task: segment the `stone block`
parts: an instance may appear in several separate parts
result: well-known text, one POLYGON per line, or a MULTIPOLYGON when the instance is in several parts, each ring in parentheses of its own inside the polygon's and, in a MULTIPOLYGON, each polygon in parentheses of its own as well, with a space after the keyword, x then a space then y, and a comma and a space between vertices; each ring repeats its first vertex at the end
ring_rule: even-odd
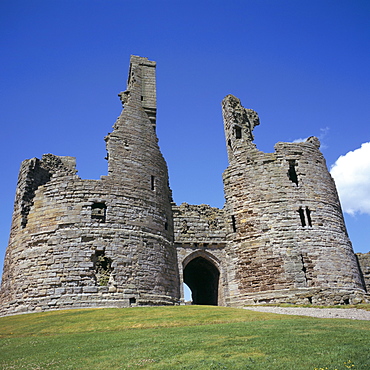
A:
POLYGON ((98 287, 96 286, 84 286, 82 289, 83 293, 97 293, 98 291, 98 287))

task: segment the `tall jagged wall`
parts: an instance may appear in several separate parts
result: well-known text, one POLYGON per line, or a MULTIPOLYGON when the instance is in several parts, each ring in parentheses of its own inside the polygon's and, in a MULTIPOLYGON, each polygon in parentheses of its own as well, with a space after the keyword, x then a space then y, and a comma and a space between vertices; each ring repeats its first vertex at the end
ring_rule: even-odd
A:
POLYGON ((47 155, 40 160, 33 159, 22 162, 18 185, 10 239, 6 254, 0 297, 2 314, 71 307, 173 304, 179 301, 179 281, 176 250, 173 244, 173 227, 171 203, 171 192, 168 186, 167 167, 158 147, 155 131, 155 63, 143 58, 132 56, 130 66, 128 90, 120 94, 124 108, 115 125, 112 133, 106 138, 109 164, 108 175, 98 180, 83 180, 77 177, 73 158, 47 155))
POLYGON ((361 271, 363 282, 365 286, 368 293, 370 293, 370 252, 366 253, 358 253, 356 254, 359 265, 361 271))
POLYGON ((225 213, 228 220, 228 228, 227 239, 230 252, 237 260, 233 277, 229 276, 229 284, 235 295, 230 298, 230 304, 289 301, 293 302, 332 303, 341 303, 358 302, 364 292, 355 256, 347 234, 339 201, 334 182, 327 169, 325 161, 319 149, 320 144, 317 138, 312 137, 302 143, 280 143, 276 144, 274 153, 264 153, 258 150, 253 142, 252 130, 259 122, 257 114, 253 111, 242 107, 239 100, 230 94, 223 100, 223 110, 229 165, 223 175, 226 202, 225 213))
POLYGON ((174 204, 168 182, 167 165, 159 149, 156 133, 156 99, 155 62, 136 56, 131 56, 127 90, 119 94, 123 109, 106 140, 108 175, 98 180, 82 180, 76 175, 75 158, 46 154, 41 159, 34 158, 23 162, 19 174, 9 244, 6 252, 0 298, 0 315, 72 307, 151 305, 177 304, 183 297, 182 282, 191 287, 195 303, 234 306, 257 303, 278 302, 329 304, 357 303, 366 299, 365 285, 369 288, 369 254, 355 256, 347 234, 336 189, 319 148, 319 140, 313 136, 303 143, 276 143, 275 153, 264 153, 258 150, 253 142, 253 130, 259 123, 258 113, 243 107, 238 99, 229 94, 223 101, 223 113, 229 165, 223 175, 226 204, 222 210, 205 205, 174 204))

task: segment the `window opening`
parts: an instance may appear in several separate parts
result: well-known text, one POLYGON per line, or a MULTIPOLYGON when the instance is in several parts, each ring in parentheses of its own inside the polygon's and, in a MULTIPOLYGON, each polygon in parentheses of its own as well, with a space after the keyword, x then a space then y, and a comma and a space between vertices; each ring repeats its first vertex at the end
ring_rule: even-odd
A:
POLYGON ((129 297, 129 304, 131 305, 136 303, 136 298, 135 297, 131 297, 130 299, 129 297))
POLYGON ((155 178, 152 174, 151 179, 151 190, 155 190, 155 178))
POLYGON ((237 126, 235 126, 235 138, 237 139, 241 139, 242 137, 242 131, 241 127, 237 126))
POLYGON ((231 149, 232 146, 231 143, 231 139, 229 139, 228 141, 228 145, 231 149))
POLYGON ((306 280, 306 286, 308 282, 307 275, 307 270, 305 264, 303 255, 301 255, 302 270, 304 274, 305 282, 306 280))
POLYGON ((304 211, 301 206, 298 210, 301 222, 302 227, 305 227, 306 225, 304 213, 304 211))
POLYGON ((105 222, 106 220, 106 207, 105 203, 94 203, 91 207, 91 218, 99 221, 100 222, 105 222))
POLYGON ((312 227, 311 214, 311 212, 307 206, 306 208, 306 213, 308 224, 311 228, 312 227))
POLYGON ((236 220, 234 215, 231 216, 232 222, 232 226, 233 232, 236 232, 237 231, 236 224, 236 220))
POLYGON ((94 255, 91 258, 92 262, 94 263, 95 275, 97 285, 102 286, 107 286, 113 269, 112 268, 112 260, 109 258, 105 256, 105 252, 103 251, 96 251, 94 255))
POLYGON ((298 186, 298 179, 297 174, 295 169, 296 163, 296 161, 294 160, 289 160, 289 165, 288 176, 290 180, 298 186))
POLYGON ((165 230, 168 230, 168 222, 165 222, 165 226, 164 224, 165 230))

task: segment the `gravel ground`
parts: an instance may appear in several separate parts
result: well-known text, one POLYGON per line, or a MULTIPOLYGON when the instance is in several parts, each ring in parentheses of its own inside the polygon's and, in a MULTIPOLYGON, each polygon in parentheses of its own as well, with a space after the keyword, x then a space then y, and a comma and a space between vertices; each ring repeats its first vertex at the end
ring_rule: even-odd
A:
POLYGON ((263 306, 254 307, 249 306, 243 308, 250 310, 262 312, 267 312, 279 314, 293 315, 297 315, 310 316, 320 318, 339 318, 343 319, 364 320, 370 320, 370 312, 362 309, 348 308, 350 309, 332 308, 315 308, 293 307, 285 307, 263 306))

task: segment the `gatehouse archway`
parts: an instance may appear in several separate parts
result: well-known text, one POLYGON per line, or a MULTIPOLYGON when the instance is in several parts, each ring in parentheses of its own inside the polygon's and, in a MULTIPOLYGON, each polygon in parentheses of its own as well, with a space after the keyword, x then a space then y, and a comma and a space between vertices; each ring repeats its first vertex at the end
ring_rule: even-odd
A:
POLYGON ((196 257, 189 262, 184 268, 183 273, 183 277, 184 283, 188 285, 192 292, 192 300, 193 304, 204 305, 218 305, 218 292, 219 278, 220 274, 218 268, 210 261, 202 257, 196 257))

